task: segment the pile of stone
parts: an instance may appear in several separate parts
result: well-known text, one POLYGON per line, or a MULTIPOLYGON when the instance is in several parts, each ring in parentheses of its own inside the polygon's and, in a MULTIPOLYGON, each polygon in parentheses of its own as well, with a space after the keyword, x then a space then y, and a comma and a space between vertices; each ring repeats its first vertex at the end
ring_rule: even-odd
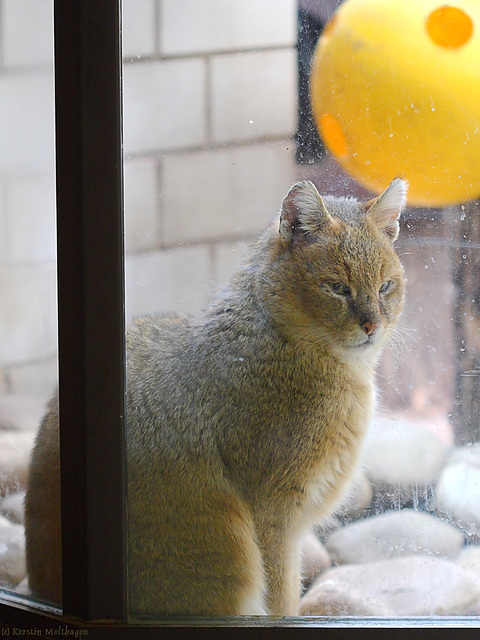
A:
POLYGON ((1 396, 0 401, 0 587, 14 590, 20 593, 28 593, 26 575, 23 507, 29 460, 37 428, 45 408, 43 402, 35 397, 1 396))
POLYGON ((374 421, 364 450, 364 469, 357 480, 354 491, 330 526, 317 527, 316 538, 307 542, 309 558, 300 610, 301 615, 405 616, 456 615, 480 615, 480 455, 480 444, 458 448, 449 447, 421 422, 385 416, 374 421))
MULTIPOLYGON (((480 614, 480 444, 469 447, 455 448, 447 445, 434 432, 435 423, 428 430, 422 422, 388 415, 375 419, 364 450, 364 466, 355 483, 353 491, 337 515, 305 538, 302 551, 304 586, 299 614, 309 616, 399 616, 480 614)), ((23 503, 29 456, 44 406, 33 398, 0 398, 0 586, 22 593, 28 593, 25 564, 23 514, 23 503)))

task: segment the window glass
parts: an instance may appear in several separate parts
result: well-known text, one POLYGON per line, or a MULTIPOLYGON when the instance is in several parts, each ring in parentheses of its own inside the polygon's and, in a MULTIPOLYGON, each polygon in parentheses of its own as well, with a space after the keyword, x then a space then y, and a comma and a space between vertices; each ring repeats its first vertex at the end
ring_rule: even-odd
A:
MULTIPOLYGON (((335 88, 338 103, 315 114, 310 98, 312 61, 317 41, 336 8, 342 4, 325 34, 338 39, 338 58, 353 60, 346 35, 336 35, 335 28, 357 33, 342 9, 363 2, 302 1, 124 0, 123 44, 127 322, 136 326, 129 334, 127 412, 130 612, 134 620, 174 615, 275 612, 290 615, 402 616, 479 614, 480 595, 478 438, 476 397, 478 380, 477 195, 469 166, 462 165, 465 149, 456 152, 453 169, 443 164, 442 147, 428 156, 420 143, 392 168, 392 154, 375 130, 377 112, 386 137, 408 149, 409 137, 395 118, 428 109, 433 114, 439 139, 452 128, 452 110, 441 110, 444 86, 426 87, 401 56, 389 68, 388 90, 352 103, 358 92, 335 88), (315 436, 297 436, 322 398, 353 398, 353 384, 339 364, 326 374, 330 357, 326 353, 317 395, 297 404, 298 421, 287 422, 288 455, 274 456, 279 446, 272 391, 286 388, 266 374, 272 329, 262 304, 252 304, 252 291, 261 296, 276 276, 264 266, 272 257, 265 248, 240 276, 251 314, 248 325, 235 325, 238 300, 224 289, 245 260, 252 242, 279 216, 282 200, 295 182, 309 179, 324 197, 327 208, 350 207, 349 200, 335 205, 328 195, 349 196, 368 203, 400 175, 409 179, 411 198, 403 212, 395 248, 405 269, 407 302, 376 370, 376 407, 363 445, 359 439, 354 452, 339 447, 345 436, 336 422, 318 447, 330 471, 293 482, 290 470, 299 461, 292 454, 315 446, 315 436), (316 520, 299 537, 279 528, 277 497, 287 486, 300 504, 315 486, 340 483, 332 468, 351 464, 358 451, 362 460, 336 513, 316 520), (281 561, 286 581, 296 574, 294 548, 303 566, 301 605, 261 598, 265 575, 281 561), (440 194, 447 171, 457 171, 465 184, 464 197, 440 194), (253 388, 242 386, 246 375, 265 387, 266 401, 254 402, 253 388), (439 187, 429 200, 417 175, 439 187), (378 187, 385 166, 391 172, 382 188, 378 187), (215 295, 220 301, 206 314, 204 310, 215 295), (271 497, 270 511, 262 505, 265 492, 271 497), (353 109, 345 122, 341 106, 353 109), (360 136, 359 148, 351 148, 354 135, 360 136), (257 342, 262 326, 266 342, 257 342), (377 169, 366 170, 359 160, 377 169)), ((360 311, 362 290, 374 276, 374 260, 361 243, 328 258, 344 269, 343 281, 334 269, 331 281, 321 280, 332 304, 330 315, 307 294, 318 273, 309 261, 290 272, 270 296, 293 297, 301 314, 307 304, 310 340, 313 314, 323 326, 340 328, 345 308, 367 334, 381 332, 389 312, 387 298, 400 284, 388 259, 377 270, 378 318, 360 311)), ((438 3, 384 3, 363 1, 403 25, 402 34, 415 32, 421 60, 423 47, 434 51, 435 69, 450 69, 447 53, 469 44, 468 20, 476 17, 459 1, 459 14, 444 16, 438 3)), ((370 400, 358 391, 356 407, 342 423, 358 428, 370 400)), ((390 191, 382 205, 367 205, 372 220, 377 206, 388 219, 399 202, 390 191)), ((287 351, 294 336, 300 316, 293 314, 282 328, 287 351)), ((298 231, 287 202, 282 242, 298 231)), ((383 245, 391 252, 392 229, 376 218, 383 245)), ((291 403, 305 391, 289 368, 291 403)), ((360 88, 381 72, 373 67, 355 80, 360 88)), ((352 51, 371 51, 365 43, 353 37, 352 51)), ((299 341, 295 358, 304 358, 305 346, 299 341)), ((337 80, 349 76, 340 64, 337 80)), ((317 81, 327 86, 327 71, 317 81)), ((369 42, 379 36, 371 26, 369 42)), ((475 126, 464 135, 475 138, 475 126)))
MULTIPOLYGON (((2 337, 0 348, 0 588, 28 595, 24 531, 24 499, 27 482, 27 471, 35 434, 57 382, 56 263, 55 228, 53 42, 52 0, 6 0, 1 3, 0 32, 0 140, 0 287, 2 303, 0 307, 0 333, 2 337)), ((42 493, 41 482, 35 482, 35 493, 42 503, 51 498, 42 493)), ((31 526, 38 532, 42 527, 42 523, 32 515, 31 526)), ((32 560, 40 557, 39 551, 31 551, 32 560)))

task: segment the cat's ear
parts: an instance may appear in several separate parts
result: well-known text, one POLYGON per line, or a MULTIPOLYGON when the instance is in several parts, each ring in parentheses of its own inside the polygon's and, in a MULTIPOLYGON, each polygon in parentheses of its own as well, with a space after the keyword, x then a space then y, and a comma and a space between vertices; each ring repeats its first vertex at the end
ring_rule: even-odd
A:
POLYGON ((313 183, 309 181, 302 181, 293 185, 283 200, 282 204, 279 227, 280 237, 284 243, 289 243, 296 237, 300 237, 317 232, 323 227, 337 225, 336 221, 327 210, 321 197, 313 183))
POLYGON ((408 184, 405 180, 397 178, 393 180, 384 192, 379 196, 366 204, 365 207, 369 217, 373 220, 379 229, 394 242, 398 236, 399 230, 399 219, 401 211, 405 204, 408 184))

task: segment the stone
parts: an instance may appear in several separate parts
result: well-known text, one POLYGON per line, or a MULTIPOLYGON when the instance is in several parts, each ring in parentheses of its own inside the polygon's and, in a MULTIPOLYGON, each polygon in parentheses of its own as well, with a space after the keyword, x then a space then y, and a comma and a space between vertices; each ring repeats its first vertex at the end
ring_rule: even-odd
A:
POLYGON ((0 397, 0 430, 35 430, 38 428, 46 407, 45 399, 35 396, 4 395, 0 397))
POLYGON ((470 446, 462 446, 452 449, 449 454, 446 464, 451 465, 459 463, 464 463, 473 466, 480 466, 480 442, 470 446))
POLYGON ((7 527, 0 528, 0 584, 9 587, 13 587, 21 582, 26 575, 24 526, 13 524, 7 527))
POLYGON ((299 609, 300 615, 332 615, 336 614, 361 615, 390 616, 465 615, 480 597, 480 590, 468 571, 445 559, 428 556, 410 556, 355 565, 345 565, 334 567, 321 574, 301 600, 299 609))
POLYGON ((411 420, 387 416, 378 416, 372 422, 364 449, 364 462, 365 470, 374 488, 375 500, 381 502, 388 507, 393 508, 410 503, 416 504, 428 501, 429 495, 427 488, 436 482, 447 455, 447 447, 435 434, 411 420))
POLYGON ((460 553, 456 560, 457 564, 463 568, 475 572, 479 577, 479 584, 480 582, 480 546, 476 545, 471 545, 464 548, 460 553))
POLYGON ((370 505, 373 496, 373 492, 371 484, 365 473, 362 471, 357 476, 350 491, 337 511, 337 515, 343 518, 352 519, 358 518, 370 505))
POLYGON ((342 525, 341 521, 337 517, 330 515, 314 525, 313 528, 314 533, 319 540, 324 543, 325 540, 327 539, 331 532, 341 527, 342 525))
POLYGON ((459 553, 464 541, 462 533, 454 526, 432 515, 408 509, 397 510, 354 522, 332 532, 326 541, 326 547, 334 563, 359 563, 417 554, 451 557, 459 553))
POLYGON ((18 492, 8 495, 0 504, 0 514, 5 516, 14 523, 23 524, 24 520, 24 509, 25 491, 18 492))
POLYGON ((301 554, 302 576, 304 584, 309 584, 323 571, 330 567, 331 563, 329 555, 325 547, 313 533, 308 533, 302 540, 301 554))
MULTIPOLYGON (((470 573, 478 588, 480 589, 480 546, 476 545, 471 545, 464 548, 456 559, 456 563, 461 567, 470 573)), ((480 595, 476 602, 472 604, 468 611, 468 615, 480 615, 480 595)))
POLYGON ((28 465, 35 435, 34 432, 28 431, 0 431, 0 496, 5 496, 9 493, 25 488, 28 471, 28 465))
POLYGON ((31 596, 31 593, 29 585, 28 577, 26 576, 19 584, 15 586, 15 593, 19 594, 20 595, 31 596))
POLYGON ((437 484, 435 505, 438 512, 450 518, 463 528, 467 537, 480 537, 480 458, 478 446, 470 448, 463 447, 453 453, 447 465, 443 470, 437 484))
POLYGON ((338 584, 334 581, 327 581, 311 588, 300 602, 299 615, 304 616, 365 616, 369 617, 384 616, 392 616, 393 612, 389 609, 384 601, 365 593, 354 585, 350 585, 349 591, 345 590, 345 585, 338 584))

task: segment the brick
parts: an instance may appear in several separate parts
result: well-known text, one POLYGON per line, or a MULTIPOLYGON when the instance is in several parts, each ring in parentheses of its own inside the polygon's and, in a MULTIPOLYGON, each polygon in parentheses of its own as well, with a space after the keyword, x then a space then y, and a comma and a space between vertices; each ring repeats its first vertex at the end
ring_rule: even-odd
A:
POLYGON ((172 55, 224 51, 271 46, 288 46, 294 44, 296 28, 296 4, 295 0, 213 0, 161 0, 160 9, 160 44, 162 53, 172 55))
POLYGON ((206 70, 205 61, 196 59, 159 61, 130 64, 124 65, 124 132, 126 152, 133 154, 201 145, 205 142, 205 123, 206 113, 205 86, 206 70))
POLYGON ((177 242, 243 238, 263 230, 266 224, 279 209, 283 197, 294 180, 293 144, 288 141, 269 144, 259 144, 250 146, 225 148, 165 158, 163 169, 162 220, 163 238, 164 242, 177 242))
POLYGON ((126 246, 127 252, 151 248, 156 245, 158 234, 158 217, 157 213, 158 197, 158 191, 156 177, 156 165, 154 160, 150 159, 126 160, 124 170, 125 186, 124 190, 125 196, 125 224, 126 246))
POLYGON ((195 313, 205 305, 209 297, 211 276, 210 271, 210 260, 208 247, 193 246, 175 249, 158 251, 140 255, 132 255, 127 258, 126 265, 126 296, 127 318, 154 312, 176 311, 184 313, 195 313))
POLYGON ((0 289, 3 299, 9 302, 0 306, 0 334, 3 338, 0 342, 0 366, 4 367, 43 359, 49 357, 56 352, 57 343, 56 324, 56 270, 54 265, 41 267, 37 265, 33 267, 3 267, 0 271, 0 289))
POLYGON ((0 170, 8 169, 23 170, 27 167, 29 171, 51 171, 54 166, 54 103, 53 74, 48 72, 15 75, 0 76, 0 141, 0 170))
POLYGON ((27 264, 54 261, 56 253, 55 207, 55 179, 53 174, 25 174, 9 175, 4 184, 4 221, 3 232, 5 236, 4 257, 10 264, 27 264))
POLYGON ((122 46, 124 58, 132 58, 153 55, 155 54, 156 29, 155 18, 156 20, 155 0, 123 0, 122 7, 123 11, 122 24, 122 46))
POLYGON ((262 51, 213 56, 212 65, 212 134, 214 142, 223 142, 253 139, 257 137, 280 136, 288 136, 294 132, 296 119, 296 64, 295 55, 293 50, 262 51))
POLYGON ((214 276, 216 284, 219 288, 225 286, 244 261, 250 242, 246 241, 238 241, 234 242, 220 242, 215 245, 213 253, 214 265, 214 276))
POLYGON ((2 61, 4 67, 20 67, 53 64, 53 0, 3 0, 2 7, 2 61))

